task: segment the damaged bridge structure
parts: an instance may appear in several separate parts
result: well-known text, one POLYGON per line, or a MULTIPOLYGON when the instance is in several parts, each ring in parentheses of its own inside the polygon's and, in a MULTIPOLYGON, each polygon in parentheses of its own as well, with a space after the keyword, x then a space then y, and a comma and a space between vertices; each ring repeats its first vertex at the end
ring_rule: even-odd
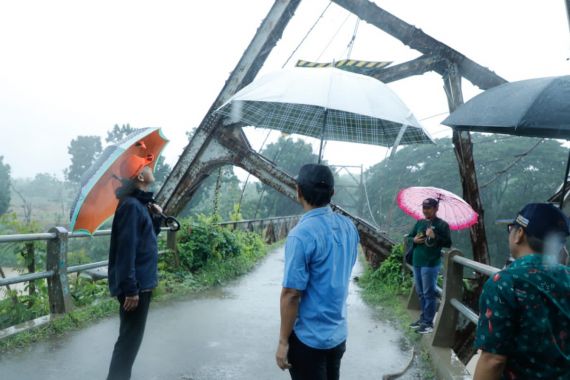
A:
MULTIPOLYGON (((227 165, 237 166, 285 196, 296 201, 295 179, 270 160, 254 150, 240 124, 227 125, 222 115, 216 112, 231 96, 254 80, 297 10, 301 0, 276 0, 271 8, 221 90, 202 120, 196 128, 182 154, 156 196, 157 201, 168 215, 178 215, 198 192, 201 184, 210 174, 227 165)), ((438 378, 469 378, 464 366, 452 364, 462 361, 466 363, 473 354, 466 346, 470 345, 469 335, 479 316, 466 305, 463 292, 463 273, 465 267, 477 272, 479 281, 496 272, 497 268, 490 267, 484 222, 484 212, 479 193, 470 132, 454 130, 452 138, 463 192, 463 197, 479 215, 479 221, 470 228, 473 260, 465 259, 460 251, 453 250, 445 254, 444 279, 440 310, 436 319, 436 329, 426 344, 433 352, 432 360, 442 362, 442 369, 437 370, 438 378)), ((484 90, 508 82, 503 78, 457 51, 367 0, 331 0, 336 4, 395 38, 419 53, 418 57, 410 61, 387 66, 381 65, 367 69, 365 74, 388 83, 432 72, 440 74, 450 113, 463 103, 462 86, 463 79, 484 90)), ((65 261, 68 237, 75 237, 64 229, 57 227, 48 233, 33 237, 27 236, 0 237, 0 241, 47 240, 50 254, 46 271, 18 280, 0 279, 0 286, 39 279, 48 279, 51 315, 66 314, 69 309, 68 273, 105 266, 106 262, 86 264, 67 268, 65 261)), ((368 262, 375 268, 389 255, 397 241, 361 217, 353 215, 341 207, 333 204, 334 211, 350 218, 358 229, 362 249, 368 262)), ((159 343, 163 336, 172 335, 173 341, 186 333, 185 318, 197 324, 208 322, 208 318, 190 309, 177 309, 184 317, 173 318, 168 311, 158 311, 161 320, 171 318, 173 325, 184 322, 177 331, 167 331, 166 327, 149 338, 159 343)), ((247 221, 242 228, 253 228, 254 224, 264 225, 270 223, 267 234, 279 239, 297 219, 274 221, 247 221)), ((207 360, 209 350, 224 347, 223 337, 218 341, 206 341, 199 330, 187 340, 197 340, 200 348, 191 353, 207 360)), ((263 293, 268 291, 265 287, 268 281, 264 278, 233 289, 244 296, 244 302, 257 302, 250 289, 263 293)), ((221 307, 206 297, 194 303, 215 309, 210 317, 214 321, 225 313, 228 303, 221 307)), ((223 295, 216 295, 221 299, 229 298, 230 312, 240 315, 244 308, 239 302, 223 295)), ((271 259, 264 276, 274 276, 281 264, 277 259, 271 259)), ((412 289, 407 307, 414 318, 418 307, 417 298, 412 289)), ((241 315, 242 319, 255 325, 256 329, 272 317, 259 321, 250 315, 241 315)), ((177 235, 172 230, 168 234, 168 245, 175 249, 177 235)), ((177 357, 182 354, 177 350, 167 353, 183 364, 187 357, 177 357)), ((252 371, 256 371, 255 364, 266 359, 251 358, 252 371)), ((105 336, 97 327, 86 334, 105 336)), ((225 378, 219 374, 204 374, 202 378, 225 378)), ((221 321, 213 329, 217 332, 226 322, 221 321)), ((177 373, 179 379, 197 378, 177 373)), ((247 340, 251 336, 238 336, 235 340, 247 340)), ((237 330, 229 329, 227 334, 240 334, 237 330)), ((107 323, 109 331, 115 331, 115 327, 107 323)), ((271 277, 269 281, 277 284, 279 280, 271 277)), ((248 305, 252 309, 267 305, 248 305)), ((228 350, 228 358, 236 350, 228 350)), ((370 337, 370 330, 361 336, 370 337)), ((390 334, 385 331, 376 334, 390 334)), ((14 373, 20 370, 14 366, 14 373)))
MULTIPOLYGON (((157 196, 157 200, 164 206, 166 212, 175 215, 181 211, 194 195, 202 181, 213 171, 223 165, 234 165, 242 168, 261 181, 289 198, 296 200, 295 183, 292 177, 253 149, 241 127, 237 125, 224 126, 222 116, 214 112, 235 93, 253 81, 292 18, 301 0, 276 0, 255 35, 189 142, 157 196)), ((457 51, 433 38, 367 0, 332 0, 338 5, 353 13, 363 20, 381 29, 422 54, 418 59, 392 66, 370 70, 366 73, 386 83, 433 71, 441 75, 451 112, 463 102, 461 81, 464 77, 483 90, 506 82, 506 80, 457 51)), ((483 209, 480 198, 472 152, 472 145, 469 132, 454 131, 453 138, 463 189, 463 196, 480 215, 479 222, 470 229, 475 261, 489 263, 489 257, 483 220, 483 209)), ((350 217, 355 223, 359 231, 363 248, 369 261, 376 266, 389 254, 394 243, 389 237, 364 220, 350 214, 338 206, 332 205, 335 210, 350 217)))
MULTIPOLYGON (((240 125, 225 125, 222 115, 214 112, 234 94, 254 80, 270 53, 282 36, 285 29, 300 4, 300 0, 276 0, 220 92, 194 133, 179 159, 157 196, 167 213, 175 215, 182 210, 194 195, 202 181, 212 172, 221 166, 232 165, 242 168, 265 184, 296 201, 295 183, 293 178, 268 159, 253 149, 240 125)), ((456 50, 430 36, 418 28, 407 23, 368 0, 331 0, 338 5, 420 53, 418 57, 410 61, 387 66, 368 68, 364 74, 388 83, 430 72, 440 74, 450 113, 463 103, 462 80, 466 79, 484 91, 508 81, 456 50)), ((475 268, 480 264, 485 266, 490 262, 484 223, 484 212, 478 186, 470 132, 453 130, 452 140, 462 186, 463 197, 479 215, 479 221, 469 229, 475 268)), ((476 322, 476 312, 467 309, 461 302, 462 292, 457 293, 447 281, 442 295, 446 306, 441 308, 451 317, 443 317, 437 337, 430 345, 447 347, 452 357, 458 352, 469 352, 461 358, 465 363, 470 359, 473 325, 464 321, 476 322), (459 332, 458 320, 462 320, 464 330, 459 332), (451 307, 452 300, 457 304, 451 307)), ((334 210, 352 219, 360 234, 362 248, 369 263, 374 267, 378 266, 390 253, 395 241, 362 218, 352 215, 337 205, 332 205, 334 210)), ((476 281, 480 286, 492 269, 478 273, 476 281)), ((448 270, 460 271, 453 262, 449 261, 448 270)), ((415 296, 412 292, 409 308, 413 309, 415 296)), ((461 286, 461 281, 455 276, 453 286, 461 286)))

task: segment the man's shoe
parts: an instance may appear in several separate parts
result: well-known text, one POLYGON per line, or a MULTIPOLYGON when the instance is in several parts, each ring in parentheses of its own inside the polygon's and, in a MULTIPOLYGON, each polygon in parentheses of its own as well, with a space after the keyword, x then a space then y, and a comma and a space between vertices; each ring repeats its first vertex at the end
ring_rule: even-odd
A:
POLYGON ((433 332, 433 326, 426 325, 422 325, 417 331, 418 333, 423 334, 428 334, 432 332, 433 332))
POLYGON ((422 323, 421 325, 421 320, 417 320, 417 321, 410 324, 409 327, 414 330, 418 330, 421 327, 422 323))

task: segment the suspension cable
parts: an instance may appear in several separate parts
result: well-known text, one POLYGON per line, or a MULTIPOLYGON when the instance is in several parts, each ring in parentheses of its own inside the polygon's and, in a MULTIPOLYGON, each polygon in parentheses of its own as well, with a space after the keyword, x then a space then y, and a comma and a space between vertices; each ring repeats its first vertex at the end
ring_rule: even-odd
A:
POLYGON ((349 13, 345 18, 343 22, 340 24, 338 28, 329 41, 325 47, 321 52, 317 58, 317 62, 329 47, 336 37, 342 28, 348 20, 351 14, 349 13))
POLYGON ((319 22, 323 17, 332 3, 332 1, 329 2, 329 3, 322 12, 315 22, 310 28, 302 39, 297 46, 289 56, 285 62, 282 67, 283 68, 286 66, 289 61, 301 46, 319 22))
MULTIPOLYGON (((321 13, 317 19, 309 29, 301 40, 286 60, 281 67, 283 69, 309 36, 313 30, 324 16, 327 11, 332 4, 332 1, 330 1, 321 13)), ((238 206, 238 212, 242 211, 241 210, 241 205, 247 185, 251 176, 251 173, 248 173, 241 192, 239 201, 238 206)), ((268 139, 272 132, 272 130, 269 130, 265 138, 257 152, 260 153, 264 147, 268 139)), ((257 213, 257 207, 256 209, 256 215, 257 213)))
POLYGON ((354 45, 358 30, 360 21, 360 19, 357 15, 356 17, 356 21, 353 33, 351 38, 347 46, 347 50, 348 50, 346 59, 350 59, 354 45))

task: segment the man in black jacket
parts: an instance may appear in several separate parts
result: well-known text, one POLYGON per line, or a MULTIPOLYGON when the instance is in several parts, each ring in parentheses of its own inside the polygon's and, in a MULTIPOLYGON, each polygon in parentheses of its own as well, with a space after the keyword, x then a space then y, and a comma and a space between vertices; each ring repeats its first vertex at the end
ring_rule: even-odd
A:
POLYGON ((157 267, 158 255, 157 236, 160 230, 162 208, 153 202, 152 193, 146 191, 154 181, 152 170, 148 165, 152 161, 152 157, 145 158, 133 156, 121 166, 121 176, 128 179, 116 194, 120 200, 113 220, 110 246, 108 272, 109 289, 112 296, 117 297, 120 304, 120 327, 119 336, 114 348, 107 380, 128 380, 131 376, 131 370, 143 337, 152 291, 158 285, 157 267))

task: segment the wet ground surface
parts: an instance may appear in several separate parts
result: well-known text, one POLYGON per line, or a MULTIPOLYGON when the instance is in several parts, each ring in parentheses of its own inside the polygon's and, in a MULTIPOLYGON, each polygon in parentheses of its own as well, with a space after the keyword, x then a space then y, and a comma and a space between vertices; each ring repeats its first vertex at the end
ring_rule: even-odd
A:
MULTIPOLYGON (((283 263, 283 250, 277 248, 253 272, 222 288, 214 289, 188 299, 151 304, 145 337, 133 369, 133 380, 192 380, 253 379, 270 380, 289 379, 288 374, 275 367, 274 356, 279 328, 279 297, 283 263)), ((4 355, 0 359, 0 378, 8 380, 44 379, 49 380, 104 379, 118 330, 118 316, 102 321, 86 329, 68 334, 64 337, 37 344, 22 352, 4 355)), ((400 371, 408 362, 410 350, 403 335, 392 323, 379 320, 376 311, 362 302, 358 287, 352 284, 348 301, 349 334, 346 353, 342 361, 341 379, 381 379, 384 374, 400 371)), ((415 364, 401 379, 423 378, 415 364)), ((357 263, 354 274, 358 274, 360 268, 357 263)))

